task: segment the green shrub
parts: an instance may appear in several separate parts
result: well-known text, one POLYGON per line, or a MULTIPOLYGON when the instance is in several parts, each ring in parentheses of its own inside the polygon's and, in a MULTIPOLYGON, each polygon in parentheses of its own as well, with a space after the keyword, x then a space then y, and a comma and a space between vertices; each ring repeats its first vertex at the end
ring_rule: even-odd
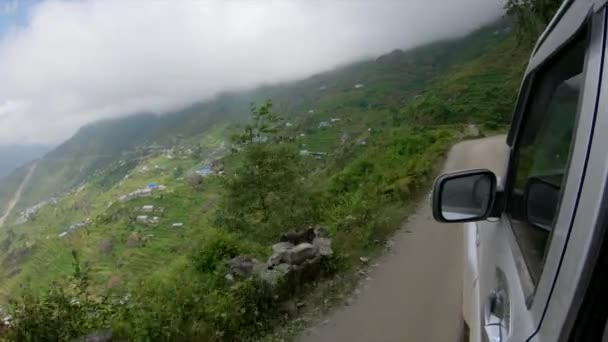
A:
POLYGON ((213 340, 230 341, 235 341, 250 340, 252 336, 259 334, 268 326, 269 322, 268 320, 273 313, 273 300, 272 295, 267 286, 262 282, 252 278, 240 282, 228 289, 217 289, 213 291, 207 296, 205 305, 206 315, 206 320, 214 330, 213 340))
POLYGON ((16 300, 11 303, 9 310, 12 317, 8 338, 17 341, 60 341, 69 340, 83 335, 92 330, 109 327, 114 308, 109 303, 106 298, 95 299, 79 293, 68 283, 55 283, 49 291, 42 294, 37 294, 30 289, 25 289, 16 300))
POLYGON ((204 238, 199 246, 198 245, 192 255, 193 262, 197 270, 203 273, 211 273, 215 272, 219 264, 226 259, 234 257, 244 252, 242 243, 232 234, 222 230, 211 230, 204 238))

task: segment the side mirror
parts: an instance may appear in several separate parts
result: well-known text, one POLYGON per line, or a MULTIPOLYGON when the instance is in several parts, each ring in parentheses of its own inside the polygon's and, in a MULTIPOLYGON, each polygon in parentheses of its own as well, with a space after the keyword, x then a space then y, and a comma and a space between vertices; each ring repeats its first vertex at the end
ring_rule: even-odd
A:
POLYGON ((443 174, 437 178, 433 187, 433 197, 432 201, 433 213, 434 218, 440 222, 469 222, 483 220, 487 218, 492 211, 496 197, 496 177, 493 172, 485 169, 480 169, 443 174))
POLYGON ((529 179, 526 185, 524 198, 525 208, 525 217, 527 222, 533 226, 545 230, 550 231, 557 211, 557 208, 560 197, 560 187, 540 178, 534 177, 529 179))

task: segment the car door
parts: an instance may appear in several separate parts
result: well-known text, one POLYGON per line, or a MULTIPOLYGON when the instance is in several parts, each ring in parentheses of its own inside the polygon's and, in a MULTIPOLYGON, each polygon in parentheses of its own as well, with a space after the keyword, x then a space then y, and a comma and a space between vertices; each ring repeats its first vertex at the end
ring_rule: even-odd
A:
POLYGON ((605 21, 604 12, 594 8, 592 1, 578 1, 564 6, 549 34, 543 37, 531 59, 521 91, 508 140, 511 149, 507 172, 503 186, 504 211, 499 220, 478 222, 475 228, 480 240, 477 252, 480 278, 473 285, 478 290, 480 330, 472 332, 472 340, 501 341, 526 341, 533 338, 542 342, 542 336, 538 335, 567 243, 584 174, 596 110, 605 21))

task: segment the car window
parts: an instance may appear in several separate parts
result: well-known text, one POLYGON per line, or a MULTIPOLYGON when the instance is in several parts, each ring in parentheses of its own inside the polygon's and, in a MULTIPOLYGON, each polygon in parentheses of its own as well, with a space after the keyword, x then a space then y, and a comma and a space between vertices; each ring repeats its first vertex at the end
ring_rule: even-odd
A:
POLYGON ((511 162, 510 188, 507 205, 512 227, 528 268, 532 280, 537 283, 541 273, 552 230, 557 216, 559 205, 564 194, 562 190, 565 183, 573 140, 573 134, 577 119, 577 111, 580 94, 586 43, 583 38, 570 45, 538 71, 524 117, 524 120, 511 162))

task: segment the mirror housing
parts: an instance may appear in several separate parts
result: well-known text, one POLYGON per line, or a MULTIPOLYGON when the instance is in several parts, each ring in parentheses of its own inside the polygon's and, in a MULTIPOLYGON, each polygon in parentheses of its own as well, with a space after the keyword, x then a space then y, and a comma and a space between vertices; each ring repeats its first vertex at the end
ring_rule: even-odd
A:
POLYGON ((447 173, 442 175, 435 180, 433 187, 432 203, 433 217, 440 222, 470 222, 484 220, 490 216, 498 216, 499 214, 496 209, 497 197, 497 179, 492 171, 485 169, 471 170, 447 173))

